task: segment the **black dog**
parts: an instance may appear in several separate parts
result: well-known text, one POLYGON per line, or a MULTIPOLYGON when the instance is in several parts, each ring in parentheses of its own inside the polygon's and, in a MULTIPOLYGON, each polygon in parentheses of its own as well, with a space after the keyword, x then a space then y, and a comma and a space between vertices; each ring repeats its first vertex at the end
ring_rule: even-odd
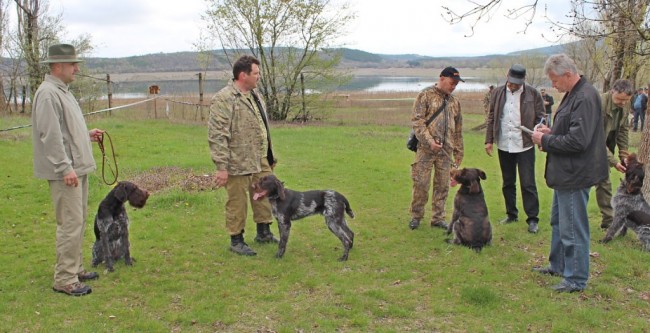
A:
POLYGON ((253 187, 255 192, 254 199, 258 200, 267 196, 272 206, 272 213, 277 220, 280 234, 279 248, 276 257, 280 258, 284 255, 289 236, 292 221, 319 213, 323 215, 329 230, 337 236, 343 244, 344 252, 338 261, 344 261, 348 259, 348 254, 353 245, 354 234, 347 225, 344 215, 346 213, 353 219, 354 214, 347 199, 341 194, 332 190, 321 191, 317 190, 303 192, 299 192, 284 188, 283 184, 273 175, 262 177, 253 187))
POLYGON ((480 182, 481 179, 485 180, 486 176, 485 172, 479 169, 473 168, 463 168, 465 169, 451 171, 452 185, 461 184, 460 188, 457 192, 454 201, 454 210, 451 222, 448 227, 447 234, 454 234, 454 240, 448 240, 454 244, 464 245, 471 248, 478 252, 485 246, 491 243, 492 236, 491 225, 489 220, 488 211, 486 203, 480 182))
POLYGON ((650 206, 644 198, 641 190, 645 175, 644 168, 644 164, 638 161, 635 154, 630 154, 625 158, 623 162, 626 168, 625 179, 621 181, 616 193, 612 199, 612 206, 614 210, 614 218, 612 223, 608 229, 605 236, 600 242, 606 243, 612 240, 617 233, 621 236, 625 235, 628 228, 634 231, 637 235, 645 250, 650 252, 650 220, 648 219, 650 212, 650 206))
POLYGON ((129 220, 124 205, 127 200, 132 207, 143 208, 150 194, 145 190, 141 189, 136 185, 130 182, 122 181, 117 184, 107 195, 101 203, 100 203, 94 224, 94 231, 96 239, 92 251, 93 257, 92 264, 93 268, 103 261, 108 269, 112 273, 114 261, 124 258, 126 265, 131 265, 135 259, 131 257, 130 253, 129 230, 128 231, 129 220))

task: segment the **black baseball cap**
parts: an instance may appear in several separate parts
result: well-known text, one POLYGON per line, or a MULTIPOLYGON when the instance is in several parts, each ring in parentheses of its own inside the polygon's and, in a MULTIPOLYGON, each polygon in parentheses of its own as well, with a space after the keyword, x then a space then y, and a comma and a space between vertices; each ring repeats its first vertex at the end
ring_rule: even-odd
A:
POLYGON ((460 77, 459 72, 456 68, 452 67, 445 67, 440 74, 440 77, 449 77, 454 79, 457 81, 459 81, 466 82, 460 77))
POLYGON ((515 84, 520 85, 524 84, 525 81, 526 71, 525 67, 519 64, 515 64, 509 69, 508 76, 508 82, 515 84))

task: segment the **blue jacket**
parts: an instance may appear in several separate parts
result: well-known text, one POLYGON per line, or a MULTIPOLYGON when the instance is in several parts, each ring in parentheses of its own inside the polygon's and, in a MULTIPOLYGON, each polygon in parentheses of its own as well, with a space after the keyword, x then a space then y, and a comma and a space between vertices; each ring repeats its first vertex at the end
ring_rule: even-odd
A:
POLYGON ((608 164, 603 126, 601 101, 598 91, 582 76, 571 91, 565 94, 556 112, 551 133, 542 137, 542 149, 548 153, 546 163, 545 178, 548 186, 557 190, 583 189, 594 185, 608 178, 608 164))

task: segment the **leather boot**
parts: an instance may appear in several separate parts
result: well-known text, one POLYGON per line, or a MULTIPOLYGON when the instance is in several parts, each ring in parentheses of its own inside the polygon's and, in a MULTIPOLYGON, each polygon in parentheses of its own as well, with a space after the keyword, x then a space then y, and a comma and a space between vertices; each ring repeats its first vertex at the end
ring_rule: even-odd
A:
POLYGON ((279 240, 276 238, 274 236, 270 230, 270 227, 271 223, 266 224, 262 223, 258 223, 256 224, 257 228, 257 234, 255 238, 255 241, 259 243, 279 243, 279 240))
POLYGON ((243 230, 240 234, 231 236, 231 240, 230 251, 234 252, 240 255, 253 256, 257 255, 256 254, 244 241, 243 234, 243 230))

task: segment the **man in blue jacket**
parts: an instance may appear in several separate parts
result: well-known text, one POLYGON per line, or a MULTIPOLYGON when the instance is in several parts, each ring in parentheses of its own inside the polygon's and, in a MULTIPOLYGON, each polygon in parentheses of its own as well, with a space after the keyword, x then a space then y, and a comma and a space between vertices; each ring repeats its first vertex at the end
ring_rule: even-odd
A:
POLYGON ((549 260, 550 266, 542 268, 537 267, 532 270, 542 274, 562 276, 563 280, 552 288, 558 292, 572 292, 581 291, 586 288, 589 275, 589 263, 590 235, 587 208, 590 188, 608 178, 608 169, 601 101, 598 91, 583 77, 579 75, 574 61, 565 54, 557 54, 547 59, 544 69, 554 88, 561 92, 565 93, 556 112, 552 129, 541 124, 532 135, 533 140, 547 155, 545 177, 547 185, 554 190, 551 215, 552 236, 549 260))
POLYGON ((634 112, 633 123, 633 131, 637 131, 639 122, 640 120, 640 127, 641 131, 643 131, 645 120, 645 114, 647 107, 648 97, 644 92, 643 88, 639 88, 636 96, 633 101, 633 108, 634 112))

